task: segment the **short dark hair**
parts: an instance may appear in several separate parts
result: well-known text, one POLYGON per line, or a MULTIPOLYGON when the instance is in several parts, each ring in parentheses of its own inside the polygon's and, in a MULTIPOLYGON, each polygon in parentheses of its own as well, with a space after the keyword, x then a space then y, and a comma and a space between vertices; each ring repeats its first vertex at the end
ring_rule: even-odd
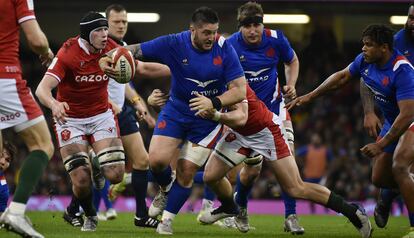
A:
POLYGON ((12 143, 8 141, 4 141, 3 144, 3 150, 7 150, 7 151, 10 156, 10 158, 12 161, 17 153, 17 148, 12 143))
POLYGON ((105 11, 106 17, 107 18, 109 18, 109 15, 112 10, 116 12, 119 12, 126 11, 126 8, 123 6, 119 4, 111 4, 111 5, 107 7, 105 11))
POLYGON ((264 14, 262 7, 259 3, 251 1, 249 1, 238 8, 238 12, 237 19, 240 23, 246 17, 263 16, 264 14))
POLYGON ((191 20, 191 23, 197 25, 201 23, 206 23, 215 24, 219 22, 219 18, 217 12, 212 9, 208 7, 203 6, 203 7, 198 8, 193 12, 191 20))
POLYGON ((374 42, 380 45, 385 44, 387 44, 390 50, 394 49, 393 48, 393 46, 394 36, 393 38, 394 33, 393 29, 388 26, 381 24, 373 24, 368 26, 364 29, 364 30, 362 34, 362 38, 367 37, 368 37, 374 42))

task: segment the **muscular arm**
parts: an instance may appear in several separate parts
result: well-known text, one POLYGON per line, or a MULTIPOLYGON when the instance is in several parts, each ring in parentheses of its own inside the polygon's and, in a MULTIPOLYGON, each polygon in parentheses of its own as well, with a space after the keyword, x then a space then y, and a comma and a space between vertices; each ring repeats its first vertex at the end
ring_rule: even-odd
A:
POLYGON ((383 148, 387 146, 393 142, 397 141, 400 136, 406 131, 409 126, 414 120, 414 101, 413 99, 410 99, 406 100, 402 100, 398 102, 398 105, 400 112, 391 127, 387 134, 385 134, 383 138, 382 138, 376 143, 382 148, 383 148))
POLYGON ((244 76, 242 76, 228 83, 228 90, 218 97, 220 100, 223 107, 233 105, 240 102, 246 98, 246 80, 244 76))
POLYGON ((310 93, 313 99, 322 95, 326 94, 327 92, 336 90, 340 88, 344 85, 349 82, 352 77, 348 67, 331 75, 320 85, 310 93))
POLYGON ((361 100, 365 115, 371 113, 375 113, 374 107, 374 96, 370 89, 367 87, 363 79, 360 79, 360 92, 361 100))
POLYGON ((141 49, 141 45, 139 44, 135 44, 131 45, 128 45, 124 47, 131 51, 135 59, 142 60, 143 58, 143 54, 141 49))
POLYGON ((138 77, 152 78, 159 79, 166 79, 170 77, 171 73, 169 67, 165 65, 159 63, 155 63, 139 61, 137 65, 137 67, 136 72, 138 77))
POLYGON ((52 94, 52 90, 58 85, 58 81, 53 77, 49 75, 46 74, 41 81, 38 86, 35 93, 39 100, 41 104, 42 104, 51 110, 53 105, 56 101, 52 94))
POLYGON ((285 68, 286 84, 289 86, 295 87, 298 78, 299 72, 299 61, 297 56, 295 52, 294 55, 294 56, 291 62, 289 63, 285 63, 285 68))
POLYGON ((229 126, 231 128, 237 128, 242 127, 246 124, 248 117, 248 105, 247 101, 243 101, 243 102, 237 104, 233 106, 234 110, 226 112, 227 113, 222 113, 219 120, 218 121, 222 124, 229 126))
POLYGON ((49 46, 48 41, 45 35, 41 29, 40 28, 37 21, 33 19, 34 20, 29 20, 24 22, 19 26, 21 26, 26 37, 29 45, 30 47, 36 54, 41 55, 47 55, 49 52, 49 46))

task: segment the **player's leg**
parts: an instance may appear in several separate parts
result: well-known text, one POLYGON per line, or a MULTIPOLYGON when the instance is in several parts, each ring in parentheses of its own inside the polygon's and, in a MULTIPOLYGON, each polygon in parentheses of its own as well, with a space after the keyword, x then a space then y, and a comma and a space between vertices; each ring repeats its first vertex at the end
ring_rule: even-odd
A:
POLYGON ((82 213, 81 215, 79 210, 80 204, 79 200, 72 194, 70 203, 69 204, 65 210, 63 216, 64 221, 65 221, 69 224, 75 227, 79 227, 83 225, 84 222, 82 213))
POLYGON ((95 141, 92 145, 93 149, 96 153, 96 159, 92 159, 92 164, 98 162, 101 171, 103 175, 111 184, 115 184, 121 182, 125 171, 125 156, 124 151, 121 140, 118 138, 105 138, 100 140, 95 141))
POLYGON ((372 230, 368 217, 363 209, 353 204, 347 203, 341 196, 337 195, 322 185, 303 182, 300 176, 299 171, 293 156, 288 156, 280 159, 271 161, 270 163, 275 175, 283 189, 291 196, 295 198, 309 200, 327 207, 339 213, 341 213, 348 218, 351 222, 359 231, 363 237, 370 237, 372 230))
POLYGON ((117 216, 116 210, 113 207, 113 203, 109 200, 108 195, 109 185, 110 185, 108 181, 106 179, 105 185, 103 189, 99 191, 101 199, 103 200, 106 209, 106 213, 105 213, 107 221, 108 220, 112 220, 116 218, 117 216))
MULTIPOLYGON (((414 162, 414 150, 413 146, 414 142, 414 126, 411 126, 409 130, 401 137, 394 154, 393 160, 392 171, 395 179, 398 184, 401 194, 404 200, 407 207, 408 211, 411 215, 414 214, 414 180, 410 172, 410 168, 411 168, 414 162)), ((411 222, 411 228, 414 229, 414 224, 411 222)))
POLYGON ((172 222, 179 211, 187 200, 191 193, 193 183, 193 179, 199 168, 201 168, 207 159, 211 151, 210 149, 198 145, 188 141, 183 144, 177 163, 176 175, 176 179, 173 183, 171 188, 168 194, 168 198, 166 207, 162 215, 162 224, 161 222, 156 231, 160 234, 172 234, 172 222))

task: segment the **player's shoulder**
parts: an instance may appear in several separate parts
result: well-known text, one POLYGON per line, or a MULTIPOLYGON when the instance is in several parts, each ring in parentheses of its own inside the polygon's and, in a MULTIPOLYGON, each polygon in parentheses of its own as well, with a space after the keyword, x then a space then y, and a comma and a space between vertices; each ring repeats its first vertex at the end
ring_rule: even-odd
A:
POLYGON ((398 40, 396 41, 404 39, 405 33, 405 29, 402 29, 400 30, 396 33, 394 35, 394 40, 398 40))
POLYGON ((397 52, 396 55, 395 59, 392 62, 392 71, 396 73, 401 72, 399 71, 410 72, 414 72, 414 68, 413 67, 407 58, 399 52, 397 52))
POLYGON ((284 40, 285 36, 282 30, 276 29, 272 29, 264 28, 263 31, 263 35, 264 35, 266 39, 277 42, 283 40, 284 40))
POLYGON ((64 42, 59 50, 57 55, 60 59, 71 58, 75 55, 78 55, 80 50, 81 50, 79 45, 78 38, 80 37, 72 37, 74 38, 70 38, 64 42))
POLYGON ((227 38, 227 41, 232 44, 232 45, 237 43, 238 40, 241 33, 240 32, 236 32, 234 33, 230 36, 227 38))

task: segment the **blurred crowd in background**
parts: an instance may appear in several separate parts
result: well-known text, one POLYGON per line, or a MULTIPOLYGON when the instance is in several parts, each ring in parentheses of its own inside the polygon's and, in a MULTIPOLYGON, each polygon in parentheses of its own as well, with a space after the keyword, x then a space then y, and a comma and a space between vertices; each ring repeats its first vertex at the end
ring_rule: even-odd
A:
MULTIPOLYGON (((355 79, 352 83, 342 90, 332 95, 318 99, 315 103, 293 110, 291 114, 295 131, 295 143, 296 149, 310 144, 312 135, 319 135, 322 141, 322 145, 332 152, 333 158, 328 161, 322 182, 334 191, 349 200, 363 200, 375 197, 377 192, 370 180, 370 159, 363 157, 358 150, 368 142, 373 140, 364 132, 363 123, 363 112, 359 97, 359 79, 355 79)), ((338 48, 333 29, 325 27, 314 27, 314 31, 310 35, 306 45, 300 42, 291 42, 300 60, 300 73, 296 89, 299 95, 306 93, 318 86, 324 79, 334 72, 347 66, 361 50, 362 42, 352 42, 344 43, 343 47, 338 48)), ((59 153, 56 151, 34 194, 47 195, 66 195, 71 194, 71 184, 68 176, 64 169, 59 153)), ((255 199, 279 199, 280 191, 277 181, 265 164, 260 180, 255 185, 251 196, 255 199)), ((34 55, 23 46, 21 50, 21 60, 24 71, 24 77, 28 82, 33 91, 43 76, 44 70, 34 55)), ((6 171, 6 177, 12 193, 14 191, 19 165, 27 153, 24 144, 18 140, 13 132, 6 130, 3 134, 5 138, 13 141, 19 149, 17 157, 8 171, 6 171)), ((139 79, 135 83, 139 93, 145 98, 156 88, 161 88, 165 90, 168 83, 139 79)), ((142 123, 140 129, 147 148, 153 131, 142 123)), ((302 172, 307 165, 305 156, 297 156, 297 162, 302 172)), ((50 110, 44 110, 46 117, 52 126, 50 110)), ((51 42, 51 47, 54 51, 59 48, 60 43, 51 42)), ((132 190, 127 190, 124 195, 132 195, 132 190)), ((282 64, 278 75, 283 75, 283 68, 282 64)), ((53 127, 49 128, 53 133, 53 127)))

